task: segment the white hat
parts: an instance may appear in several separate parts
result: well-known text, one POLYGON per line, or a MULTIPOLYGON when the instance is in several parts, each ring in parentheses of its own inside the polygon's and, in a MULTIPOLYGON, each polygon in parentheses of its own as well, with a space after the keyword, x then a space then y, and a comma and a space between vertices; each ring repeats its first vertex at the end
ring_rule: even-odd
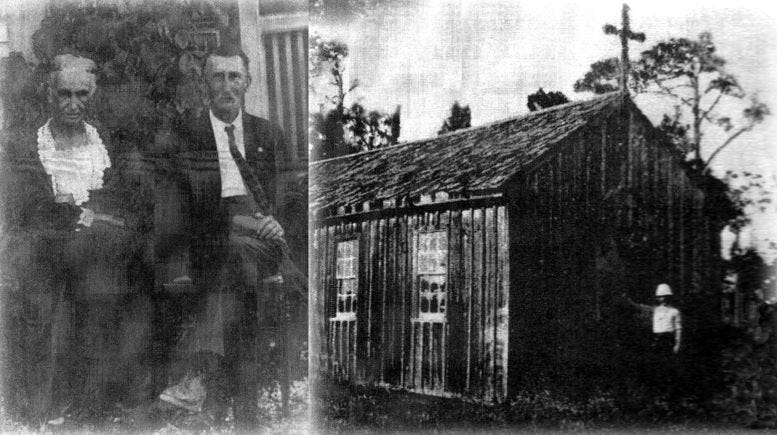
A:
POLYGON ((668 296, 672 296, 673 294, 671 289, 669 285, 664 283, 662 283, 657 286, 655 296, 657 297, 668 296))

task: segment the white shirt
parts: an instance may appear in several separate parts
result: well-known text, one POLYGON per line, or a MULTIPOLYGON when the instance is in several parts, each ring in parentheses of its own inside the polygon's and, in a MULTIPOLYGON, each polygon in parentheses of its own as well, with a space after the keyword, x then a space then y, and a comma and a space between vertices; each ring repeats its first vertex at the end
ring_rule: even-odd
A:
POLYGON ((653 333, 662 333, 673 332, 682 329, 681 322, 681 318, 679 310, 673 307, 661 305, 654 307, 653 314, 653 333))
POLYGON ((104 171, 112 165, 104 144, 95 128, 88 123, 84 125, 88 142, 84 145, 63 150, 57 150, 50 126, 51 119, 37 131, 38 145, 38 155, 45 171, 50 177, 54 194, 72 194, 76 206, 80 206, 89 200, 89 191, 102 188, 104 171))
POLYGON ((221 197, 225 198, 228 197, 246 195, 247 191, 238 167, 233 158, 229 150, 229 138, 224 128, 232 124, 235 128, 234 133, 237 147, 241 154, 245 157, 242 117, 242 110, 237 116, 235 120, 230 124, 225 123, 219 119, 210 111, 209 113, 218 153, 219 165, 221 180, 221 197))

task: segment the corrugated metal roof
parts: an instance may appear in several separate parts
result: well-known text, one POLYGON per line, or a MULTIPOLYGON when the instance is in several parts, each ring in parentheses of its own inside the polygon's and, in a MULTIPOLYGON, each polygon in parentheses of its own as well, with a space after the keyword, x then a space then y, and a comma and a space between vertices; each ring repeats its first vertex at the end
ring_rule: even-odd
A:
POLYGON ((611 93, 589 100, 569 103, 529 114, 431 138, 312 163, 310 167, 310 207, 315 210, 336 206, 354 206, 370 201, 380 201, 443 192, 455 194, 466 190, 470 192, 491 191, 499 188, 515 173, 547 152, 552 145, 588 123, 599 114, 617 108, 621 100, 618 93, 611 93))

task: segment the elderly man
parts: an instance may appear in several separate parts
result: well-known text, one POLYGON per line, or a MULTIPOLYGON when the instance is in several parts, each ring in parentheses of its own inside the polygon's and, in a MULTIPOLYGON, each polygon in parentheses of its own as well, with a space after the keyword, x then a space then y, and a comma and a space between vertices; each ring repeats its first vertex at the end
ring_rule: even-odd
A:
POLYGON ((247 359, 245 352, 251 352, 250 335, 246 336, 240 324, 248 324, 244 308, 255 302, 246 299, 249 292, 260 280, 276 273, 286 245, 283 229, 270 214, 273 202, 275 165, 274 150, 283 148, 281 131, 265 120, 246 113, 243 109, 244 96, 251 82, 247 57, 238 47, 223 47, 207 57, 204 73, 208 88, 209 111, 193 122, 178 126, 176 133, 180 148, 179 158, 188 192, 188 216, 191 247, 192 281, 201 294, 194 329, 179 344, 179 354, 191 362, 187 375, 177 384, 165 390, 160 396, 162 400, 193 411, 199 411, 207 395, 215 395, 213 391, 205 392, 204 384, 212 386, 214 378, 221 375, 220 366, 225 363, 232 380, 239 371, 244 384, 232 386, 238 398, 235 411, 238 418, 250 421, 256 400, 255 368, 239 365, 247 359))

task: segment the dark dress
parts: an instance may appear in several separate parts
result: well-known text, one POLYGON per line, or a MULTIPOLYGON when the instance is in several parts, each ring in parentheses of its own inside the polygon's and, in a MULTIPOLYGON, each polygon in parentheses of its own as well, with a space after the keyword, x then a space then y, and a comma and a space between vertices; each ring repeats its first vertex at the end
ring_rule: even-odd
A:
POLYGON ((4 346, 10 351, 4 353, 5 394, 12 412, 21 419, 35 419, 56 414, 65 403, 94 409, 127 395, 119 386, 127 384, 127 378, 137 378, 136 368, 142 365, 150 331, 152 308, 148 298, 150 266, 148 259, 151 207, 148 183, 140 160, 112 146, 103 132, 99 132, 113 166, 103 173, 103 188, 92 192, 83 207, 124 219, 124 226, 95 223, 90 227, 79 226, 80 207, 55 202, 51 181, 38 157, 36 131, 5 132, 2 143, 2 238, 4 346))
POLYGON ((5 400, 11 415, 28 421, 45 416, 49 411, 53 394, 56 362, 64 358, 68 331, 64 326, 69 324, 63 318, 69 316, 72 306, 65 300, 64 271, 56 266, 58 238, 73 229, 81 212, 76 206, 54 203, 54 194, 46 174, 38 158, 34 132, 4 132, 2 144, 2 192, 2 254, 3 364, 2 371, 5 400))

